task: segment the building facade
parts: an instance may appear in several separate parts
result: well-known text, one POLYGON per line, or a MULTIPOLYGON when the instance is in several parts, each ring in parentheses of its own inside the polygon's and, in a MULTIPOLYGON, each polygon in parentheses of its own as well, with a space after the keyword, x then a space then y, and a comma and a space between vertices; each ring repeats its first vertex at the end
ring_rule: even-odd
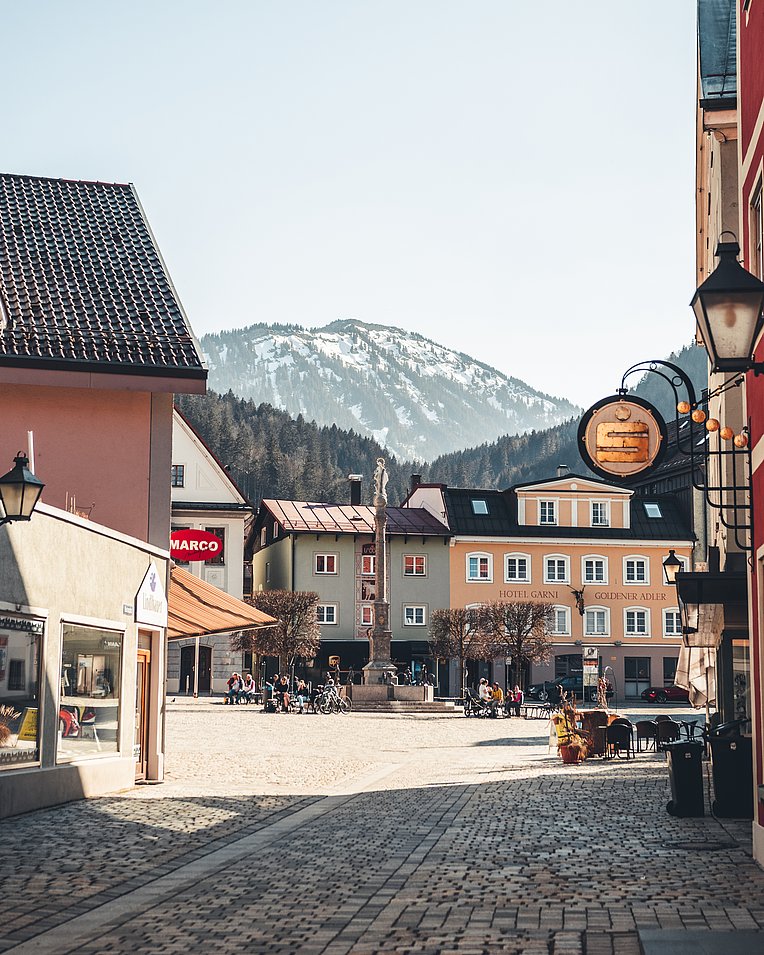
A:
MULTIPOLYGON (((619 699, 634 699, 650 685, 672 685, 682 637, 675 589, 665 583, 662 564, 671 548, 689 566, 694 537, 673 496, 637 498, 625 488, 574 474, 500 491, 450 488, 444 485, 417 485, 404 503, 406 507, 427 509, 450 529, 450 606, 467 608, 498 600, 546 602, 553 607, 552 657, 548 663, 535 665, 526 676, 532 683, 582 672, 582 646, 598 647, 601 673, 607 669, 619 699)), ((493 678, 504 681, 504 661, 495 661, 493 678)))
MULTIPOLYGON (((338 657, 341 671, 352 669, 358 674, 369 657, 369 634, 374 625, 375 573, 374 508, 359 504, 324 504, 296 501, 263 500, 253 527, 251 542, 254 590, 279 589, 316 592, 319 596, 318 617, 321 630, 321 646, 314 665, 317 676, 326 671, 330 657, 338 657)), ((393 657, 400 667, 410 666, 415 675, 425 665, 445 696, 449 691, 450 670, 442 664, 438 673, 428 645, 429 618, 434 609, 449 607, 449 532, 439 520, 425 511, 388 507, 387 512, 389 541, 387 575, 393 657)))
MULTIPOLYGON (((173 414, 173 439, 171 475, 172 530, 197 529, 213 533, 224 544, 220 555, 205 561, 177 562, 186 570, 237 599, 241 599, 244 591, 244 546, 246 529, 254 510, 229 474, 188 421, 176 408, 173 414)), ((229 633, 203 636, 197 651, 195 638, 171 640, 168 650, 168 688, 171 692, 188 693, 194 690, 194 666, 199 665, 198 693, 225 692, 226 682, 232 671, 248 669, 242 652, 233 650, 229 633)))

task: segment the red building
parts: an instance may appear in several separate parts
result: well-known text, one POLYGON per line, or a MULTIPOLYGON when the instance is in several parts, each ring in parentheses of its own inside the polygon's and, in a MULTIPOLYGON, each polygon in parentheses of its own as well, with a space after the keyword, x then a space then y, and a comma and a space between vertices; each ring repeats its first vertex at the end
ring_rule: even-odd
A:
MULTIPOLYGON (((764 6, 751 0, 738 0, 738 118, 740 233, 743 266, 758 277, 764 279, 764 263, 762 257, 762 236, 764 229, 762 214, 762 183, 764 172, 764 6)), ((764 625, 762 618, 764 594, 764 378, 748 373, 746 385, 747 412, 750 423, 752 455, 753 527, 750 598, 751 661, 754 751, 754 776, 756 796, 753 831, 755 858, 764 864, 764 803, 758 798, 759 788, 764 782, 764 625)), ((764 361, 764 344, 760 336, 756 350, 756 360, 764 361)))

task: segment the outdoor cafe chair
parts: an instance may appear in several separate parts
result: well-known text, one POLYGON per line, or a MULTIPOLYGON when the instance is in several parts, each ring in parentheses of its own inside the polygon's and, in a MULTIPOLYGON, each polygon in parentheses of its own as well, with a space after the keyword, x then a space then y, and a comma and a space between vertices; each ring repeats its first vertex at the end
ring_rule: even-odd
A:
POLYGON ((666 744, 679 740, 681 735, 681 724, 672 719, 657 722, 658 736, 657 748, 661 751, 665 749, 666 744))
POLYGON ((638 753, 642 751, 642 743, 644 740, 646 752, 649 748, 656 749, 658 738, 658 724, 653 720, 641 720, 636 722, 636 749, 638 753))
POLYGON ((632 727, 628 720, 621 723, 615 722, 606 728, 606 758, 617 757, 621 757, 625 751, 626 759, 630 758, 633 752, 633 742, 632 727))

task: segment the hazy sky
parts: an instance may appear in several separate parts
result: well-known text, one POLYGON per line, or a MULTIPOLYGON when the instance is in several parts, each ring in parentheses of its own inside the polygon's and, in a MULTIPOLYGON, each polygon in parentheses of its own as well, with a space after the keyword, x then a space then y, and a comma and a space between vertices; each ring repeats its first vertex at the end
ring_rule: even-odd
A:
POLYGON ((648 0, 630 4, 601 0, 214 0, 93 2, 81 0, 2 1, 4 127, 0 142, 0 171, 134 183, 197 335, 258 322, 293 322, 313 327, 342 317, 400 326, 454 347, 544 390, 584 404, 615 390, 624 367, 640 359, 663 356, 692 337, 694 140, 695 2, 648 0))

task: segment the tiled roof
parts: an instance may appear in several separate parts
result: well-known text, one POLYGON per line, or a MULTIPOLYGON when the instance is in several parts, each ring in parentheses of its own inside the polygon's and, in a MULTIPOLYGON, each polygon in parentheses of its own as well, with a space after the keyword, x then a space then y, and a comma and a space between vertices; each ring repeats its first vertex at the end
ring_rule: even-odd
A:
POLYGON ((520 537, 547 538, 559 540, 580 538, 610 540, 694 540, 694 534, 684 518, 680 503, 673 495, 645 496, 631 499, 631 524, 630 528, 518 524, 517 516, 517 501, 512 491, 449 488, 444 491, 449 525, 453 534, 468 537, 520 537), (648 517, 644 503, 659 503, 661 518, 648 517), (472 500, 486 501, 488 515, 474 514, 472 500))
MULTIPOLYGON (((293 532, 328 533, 345 533, 373 535, 375 531, 375 510, 369 505, 331 504, 270 499, 262 502, 263 508, 267 508, 288 534, 293 532)), ((439 520, 422 508, 410 508, 388 507, 386 511, 387 517, 387 530, 389 534, 425 536, 450 536, 450 532, 439 520)))
POLYGON ((67 368, 205 379, 206 371, 193 336, 132 186, 0 174, 0 365, 67 368))

